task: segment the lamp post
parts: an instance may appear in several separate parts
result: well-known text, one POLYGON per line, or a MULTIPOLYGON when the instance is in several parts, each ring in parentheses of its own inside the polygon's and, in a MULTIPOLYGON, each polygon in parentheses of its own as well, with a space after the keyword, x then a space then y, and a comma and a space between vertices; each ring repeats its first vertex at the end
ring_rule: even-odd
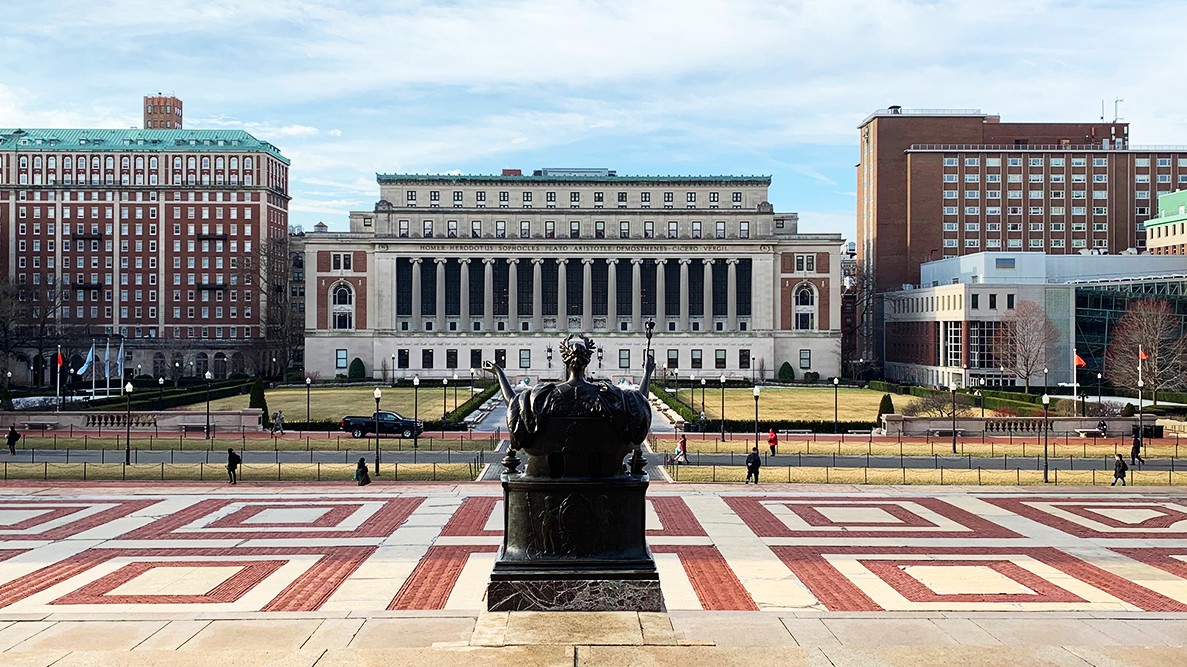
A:
POLYGON ((705 412, 705 398, 706 380, 703 376, 700 381, 702 391, 701 408, 701 412, 705 412))
POLYGON ((1044 375, 1044 394, 1047 394, 1049 390, 1048 377, 1049 379, 1049 368, 1044 367, 1043 371, 1044 375))
POLYGON ((1144 423, 1143 419, 1144 415, 1143 396, 1144 381, 1139 380, 1137 384, 1138 388, 1138 414, 1139 418, 1137 430, 1137 445, 1139 452, 1144 443, 1144 435, 1143 431, 1144 423))
POLYGON ((125 387, 126 403, 126 415, 125 422, 126 426, 125 443, 125 465, 130 465, 130 403, 133 386, 131 382, 128 382, 125 387))
POLYGON ((671 369, 675 379, 675 383, 676 387, 675 394, 675 402, 679 405, 679 392, 680 388, 679 375, 679 369, 675 367, 671 369))
POLYGON ((833 433, 836 434, 839 430, 839 423, 838 415, 839 403, 838 399, 839 389, 839 378, 835 377, 833 378, 834 394, 834 426, 833 433))
POLYGON ((983 394, 986 384, 986 380, 984 377, 980 377, 979 383, 981 388, 978 392, 978 396, 981 404, 981 416, 984 421, 985 415, 985 399, 983 394))
POLYGON ((469 393, 467 399, 468 400, 473 397, 474 380, 476 373, 476 369, 472 367, 469 370, 470 379, 469 386, 469 393))
POLYGON ((956 393, 957 387, 954 378, 950 383, 949 388, 951 395, 952 402, 951 413, 951 418, 952 424, 951 428, 952 434, 952 453, 957 454, 957 441, 956 418, 956 393))
POLYGON ((756 357, 752 355, 750 359, 751 363, 750 365, 752 372, 752 384, 757 385, 756 374, 756 357))
POLYGON ((553 354, 553 348, 551 344, 546 345, 546 357, 549 369, 551 370, 552 366, 553 354))
POLYGON ((723 373, 718 380, 720 380, 721 394, 720 392, 721 400, 720 426, 721 428, 721 441, 725 442, 725 434, 724 423, 725 419, 724 402, 724 392, 726 381, 726 377, 723 373))
POLYGON ((162 375, 161 377, 158 378, 159 394, 157 409, 159 410, 163 410, 163 388, 165 381, 162 375))
POLYGON ((212 373, 208 370, 205 374, 206 386, 206 412, 205 435, 205 439, 211 439, 210 407, 210 399, 211 381, 213 377, 212 373))
POLYGON ((418 395, 420 380, 418 375, 414 375, 412 382, 414 387, 414 417, 413 440, 413 444, 414 450, 418 448, 419 425, 418 412, 418 395))
POLYGON ((380 441, 379 416, 380 404, 382 393, 380 387, 375 387, 373 395, 375 402, 375 463, 374 465, 376 476, 378 476, 380 471, 380 441))
POLYGON ((759 408, 760 388, 756 385, 753 389, 753 396, 755 404, 755 447, 759 447, 759 408))
POLYGON ((1045 392, 1042 397, 1042 401, 1044 412, 1043 435, 1044 435, 1043 444, 1043 480, 1045 484, 1049 481, 1048 476, 1049 472, 1048 465, 1048 435, 1049 431, 1048 412, 1050 400, 1050 396, 1045 392))
POLYGON ((1102 405, 1102 384, 1103 374, 1098 372, 1096 376, 1098 381, 1098 407, 1102 405))
POLYGON ((604 350, 603 346, 598 346, 597 351, 597 357, 599 365, 599 370, 601 370, 603 366, 603 362, 604 350))
MULTIPOLYGON (((142 366, 141 364, 137 364, 136 369, 136 376, 134 377, 139 377, 141 374, 142 366)), ((73 373, 73 368, 72 371, 73 373)))
POLYGON ((458 406, 457 402, 457 398, 458 376, 455 370, 452 378, 453 382, 453 410, 456 411, 458 406))
POLYGON ((395 387, 396 379, 396 355, 393 353, 391 356, 391 363, 390 370, 391 374, 390 379, 392 389, 395 387))
POLYGON ((448 392, 448 377, 442 377, 442 390, 443 388, 442 401, 443 408, 442 427, 444 427, 445 420, 448 414, 448 404, 447 400, 448 392))
POLYGON ((175 389, 177 389, 179 385, 179 381, 182 374, 181 366, 180 362, 175 362, 174 365, 175 369, 174 374, 174 379, 175 389))
POLYGON ((305 381, 307 392, 307 411, 306 428, 308 431, 311 420, 310 402, 311 403, 310 399, 311 381, 312 383, 311 377, 306 377, 305 381))

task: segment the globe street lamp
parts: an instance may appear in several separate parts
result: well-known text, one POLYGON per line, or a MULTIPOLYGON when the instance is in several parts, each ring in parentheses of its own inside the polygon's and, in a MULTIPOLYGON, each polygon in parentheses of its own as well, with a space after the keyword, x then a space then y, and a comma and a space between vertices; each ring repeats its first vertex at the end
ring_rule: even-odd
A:
POLYGON ((757 448, 759 444, 759 407, 760 389, 758 386, 754 386, 753 391, 753 396, 755 404, 755 448, 757 448))
POLYGON ((159 394, 157 409, 159 410, 163 410, 163 388, 165 381, 162 375, 161 377, 158 378, 159 394))
POLYGON ((306 377, 305 382, 307 390, 307 410, 306 429, 309 430, 309 425, 311 421, 310 404, 310 395, 311 383, 312 381, 310 377, 306 377))
POLYGON ((721 441, 725 442, 725 430, 724 425, 725 421, 724 400, 724 391, 726 383, 726 377, 723 373, 719 378, 721 390, 720 394, 721 400, 721 411, 719 420, 721 429, 721 441))
POLYGON ((380 467, 380 441, 379 418, 380 404, 382 393, 380 387, 375 387, 373 394, 375 402, 375 412, 374 416, 375 422, 375 461, 374 465, 376 477, 379 477, 380 467))
POLYGON ((391 368, 390 366, 391 378, 390 376, 391 387, 394 388, 396 381, 396 355, 393 353, 391 356, 391 368))
POLYGON ((458 376, 456 371, 455 371, 452 378, 453 382, 453 408, 455 412, 458 406, 457 403, 457 398, 458 376))
POLYGON ((1102 384, 1103 374, 1098 372, 1096 376, 1098 381, 1098 407, 1102 405, 1102 384))
POLYGON ((419 423, 418 414, 418 395, 420 380, 418 375, 414 375, 412 382, 414 387, 414 415, 413 438, 413 444, 414 450, 418 448, 419 423))
POLYGON ((443 409, 442 424, 442 428, 444 428, 445 421, 448 414, 448 404, 447 400, 448 394, 448 383, 449 381, 447 377, 442 377, 442 403, 443 409))
POLYGON ((553 348, 551 344, 546 345, 546 357, 549 370, 552 366, 553 354, 553 348))
POLYGON ((1048 381, 1049 373, 1049 368, 1044 367, 1043 371, 1044 375, 1044 394, 1048 393, 1049 383, 1048 385, 1049 379, 1048 381))
POLYGON ((952 413, 951 417, 952 423, 951 427, 952 435, 952 453, 957 454, 957 439, 956 416, 956 390, 957 388, 955 380, 951 380, 949 387, 952 401, 951 411, 952 413))
POLYGON ((1043 444, 1043 479, 1044 483, 1048 483, 1048 431, 1049 433, 1048 411, 1050 400, 1050 396, 1044 392, 1042 397, 1042 401, 1044 412, 1043 433, 1044 437, 1043 444))
POLYGON ((700 380, 702 391, 701 408, 701 412, 704 413, 705 411, 705 398, 706 378, 702 377, 700 380))
POLYGON ((179 381, 182 374, 180 362, 175 362, 174 365, 175 369, 174 374, 174 379, 175 389, 177 389, 179 385, 179 381))
POLYGON ((833 378, 834 394, 834 426, 833 433, 835 434, 839 432, 839 426, 838 411, 839 405, 838 401, 839 387, 839 378, 835 377, 833 378))
POLYGON ((125 465, 130 465, 130 405, 131 396, 133 389, 132 383, 128 382, 125 387, 126 401, 126 416, 125 420, 126 424, 125 445, 125 465))
POLYGON ((979 381, 981 389, 977 393, 980 403, 982 421, 985 417, 985 399, 983 393, 984 389, 986 385, 986 381, 984 377, 981 377, 979 381))
POLYGON ((470 379, 469 384, 469 391, 468 400, 473 397, 474 379, 475 381, 476 369, 472 367, 469 370, 470 379))
POLYGON ((205 374, 206 386, 206 414, 205 435, 205 439, 211 439, 210 407, 210 401, 211 381, 213 377, 212 373, 208 370, 205 374))

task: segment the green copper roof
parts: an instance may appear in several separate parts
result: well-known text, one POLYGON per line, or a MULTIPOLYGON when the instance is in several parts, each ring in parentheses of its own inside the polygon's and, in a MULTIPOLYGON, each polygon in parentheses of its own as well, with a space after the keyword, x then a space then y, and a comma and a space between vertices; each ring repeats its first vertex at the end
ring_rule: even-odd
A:
POLYGON ((1187 213, 1180 212, 1181 207, 1187 211, 1187 190, 1181 190, 1159 195, 1158 202, 1157 217, 1146 220, 1143 224, 1146 230, 1160 225, 1177 223, 1187 221, 1187 213))
POLYGON ((282 155, 276 146, 256 138, 242 130, 234 130, 74 129, 0 128, 0 150, 47 151, 79 150, 92 151, 182 150, 192 152, 230 152, 261 151, 269 153, 287 164, 289 160, 282 155))
POLYGON ((499 175, 467 174, 463 175, 447 174, 390 174, 376 173, 377 182, 382 185, 391 185, 403 182, 451 184, 508 183, 532 184, 555 183, 599 183, 625 185, 630 184, 720 184, 770 186, 771 176, 739 176, 719 175, 697 176, 657 176, 595 175, 499 175))

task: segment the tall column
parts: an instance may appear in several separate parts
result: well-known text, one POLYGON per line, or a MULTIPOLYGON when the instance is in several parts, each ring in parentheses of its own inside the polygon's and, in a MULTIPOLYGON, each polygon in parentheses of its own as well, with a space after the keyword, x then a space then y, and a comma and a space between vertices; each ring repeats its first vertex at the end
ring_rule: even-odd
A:
POLYGON ((422 258, 411 258, 412 280, 411 307, 411 329, 414 331, 419 331, 423 329, 423 321, 421 291, 422 279, 421 281, 422 258))
POLYGON ((606 327, 608 332, 615 332, 619 330, 617 319, 617 269, 618 259, 607 259, 607 274, 608 278, 607 299, 607 323, 606 327))
POLYGON ((518 284, 517 267, 519 260, 515 257, 508 260, 508 323, 507 327, 509 331, 519 331, 518 318, 518 284))
POLYGON ((533 321, 532 330, 538 332, 543 330, 543 324, 542 283, 542 269, 543 259, 532 259, 533 273, 533 321))
POLYGON ((493 267, 493 263, 497 260, 488 258, 483 260, 484 266, 484 294, 483 331, 490 332, 494 331, 494 308, 493 267))
POLYGON ((656 328, 660 331, 667 332, 666 319, 666 295, 665 264, 667 260, 663 259, 655 259, 656 267, 656 328))
POLYGON ((468 258, 458 259, 460 264, 459 277, 460 301, 460 323, 459 327, 462 332, 467 332, 472 330, 472 326, 470 323, 469 301, 470 297, 469 274, 469 265, 471 260, 468 258))
POLYGON ((703 259, 703 330, 707 332, 714 330, 713 302, 713 269, 714 259, 703 259))
POLYGON ((689 297, 689 266, 692 260, 688 259, 680 259, 679 264, 680 298, 679 330, 686 332, 690 330, 689 323, 690 312, 689 297))
POLYGON ((557 324, 557 331, 561 332, 568 331, 567 298, 567 259, 557 259, 558 269, 557 324))
POLYGON ((640 259, 631 259, 632 271, 632 309, 631 316, 632 318, 631 331, 637 333, 643 331, 641 297, 642 293, 641 278, 641 266, 644 260, 640 259))
POLYGON ((582 331, 587 333, 592 331, 592 292, 591 288, 592 278, 592 264, 594 260, 590 259, 583 259, 583 296, 581 320, 581 325, 582 331))
POLYGON ((448 260, 441 258, 435 259, 436 267, 436 318, 435 331, 442 332, 446 331, 445 284, 445 265, 448 260))
POLYGON ((726 298, 727 306, 727 313, 726 332, 733 332, 737 330, 737 277, 736 268, 738 259, 727 259, 727 294, 726 298))

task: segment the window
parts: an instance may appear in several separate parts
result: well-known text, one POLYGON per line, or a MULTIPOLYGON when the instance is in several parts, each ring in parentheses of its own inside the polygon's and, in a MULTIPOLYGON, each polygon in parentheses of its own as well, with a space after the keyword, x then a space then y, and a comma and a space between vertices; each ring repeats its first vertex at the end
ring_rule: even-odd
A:
POLYGON ((799 352, 799 367, 802 369, 811 369, 811 349, 801 349, 799 352))
POLYGON ((336 360, 335 369, 346 369, 348 366, 348 349, 336 349, 336 360))
POLYGON ((667 366, 670 372, 671 371, 679 368, 679 352, 675 349, 667 349, 667 366))
POLYGON ((1015 295, 1011 293, 1006 295, 1006 309, 1014 309, 1015 305, 1015 295))
POLYGON ((692 369, 699 369, 703 368, 702 349, 692 349, 690 363, 692 369))
POLYGON ((974 293, 970 295, 971 305, 971 309, 979 309, 979 294, 974 293))
POLYGON ((620 349, 618 353, 618 367, 621 369, 629 369, 631 366, 631 351, 628 349, 620 349))
POLYGON ((943 182, 948 183, 953 183, 958 182, 958 174, 943 174, 943 182))
POLYGON ((350 285, 343 283, 338 283, 331 291, 332 329, 353 329, 353 291, 350 285))
POLYGON ((668 224, 667 234, 667 238, 672 239, 678 238, 678 223, 675 221, 669 221, 668 224))
POLYGON ((432 369, 434 366, 434 350, 430 349, 422 349, 422 356, 421 369, 432 369))
POLYGON ((814 288, 808 284, 801 284, 795 291, 793 304, 794 326, 795 330, 813 330, 815 326, 816 302, 814 288))
POLYGON ((797 254, 795 257, 795 270, 798 272, 815 272, 815 254, 797 254))
POLYGON ((352 253, 332 253, 332 269, 350 271, 352 263, 352 253))
POLYGON ((749 231, 749 221, 739 221, 739 239, 746 239, 750 238, 749 231))
POLYGON ((950 166, 955 167, 958 163, 957 158, 945 157, 947 158, 943 158, 943 166, 950 166))
POLYGON ((725 221, 717 221, 715 224, 715 237, 718 239, 722 239, 726 238, 725 225, 725 221))
POLYGON ((519 349, 519 369, 531 369, 531 349, 519 349))
POLYGON ((580 221, 570 221, 570 238, 576 239, 580 237, 580 221))
POLYGON ((989 294, 989 300, 988 307, 992 310, 997 309, 997 294, 989 294))
POLYGON ((423 238, 433 238, 433 220, 423 220, 423 238))
POLYGON ((702 223, 699 221, 693 221, 692 225, 691 238, 698 239, 702 238, 702 223))

